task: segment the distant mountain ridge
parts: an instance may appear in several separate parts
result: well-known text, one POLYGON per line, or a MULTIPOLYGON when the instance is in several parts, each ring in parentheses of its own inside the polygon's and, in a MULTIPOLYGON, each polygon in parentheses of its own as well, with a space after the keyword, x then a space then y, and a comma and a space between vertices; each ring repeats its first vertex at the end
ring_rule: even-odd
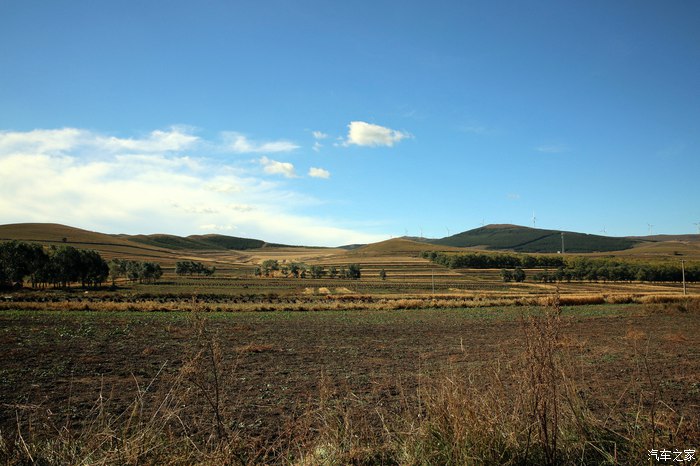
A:
POLYGON ((0 225, 0 240, 16 240, 55 244, 63 243, 84 246, 113 246, 126 247, 165 251, 177 251, 190 250, 194 251, 211 250, 240 250, 255 249, 267 247, 296 247, 287 245, 266 242, 262 240, 214 234, 202 235, 193 235, 185 237, 165 234, 138 235, 118 234, 106 234, 58 224, 44 223, 22 223, 14 224, 0 225))
MULTIPOLYGON (((352 252, 368 248, 374 251, 409 251, 428 250, 432 248, 465 248, 495 250, 507 250, 530 253, 555 253, 561 250, 562 242, 561 234, 564 233, 564 247, 566 253, 589 253, 623 251, 639 245, 672 245, 679 242, 700 244, 700 235, 658 235, 646 237, 611 237, 566 231, 541 229, 506 224, 502 225, 489 225, 437 239, 410 237, 404 237, 367 245, 355 244, 338 247, 352 252)), ((105 246, 138 249, 144 254, 148 251, 178 254, 182 251, 205 251, 246 250, 273 247, 314 247, 310 246, 292 246, 267 242, 262 240, 215 234, 180 236, 164 234, 136 235, 99 233, 63 225, 46 223, 0 224, 0 240, 18 240, 39 242, 48 244, 67 243, 84 247, 105 246)))
POLYGON ((611 237, 566 231, 541 229, 512 225, 489 225, 478 228, 439 239, 427 240, 430 244, 458 247, 480 247, 485 249, 504 250, 511 250, 519 252, 540 253, 555 253, 562 250, 562 232, 564 236, 564 248, 566 252, 576 253, 607 252, 629 249, 642 241, 638 239, 611 237))

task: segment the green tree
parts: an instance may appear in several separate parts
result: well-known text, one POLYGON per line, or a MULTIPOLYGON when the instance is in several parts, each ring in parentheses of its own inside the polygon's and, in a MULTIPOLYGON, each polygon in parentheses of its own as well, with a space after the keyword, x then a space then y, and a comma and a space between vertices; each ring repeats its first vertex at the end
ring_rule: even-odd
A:
POLYGON ((510 270, 503 268, 501 271, 501 277, 504 283, 505 282, 509 282, 513 280, 513 274, 510 270))
POLYGON ((323 266, 317 265, 312 265, 309 269, 310 274, 312 278, 317 279, 318 279, 322 278, 325 273, 325 270, 323 266))
POLYGON ((351 264, 348 266, 347 273, 347 278, 354 279, 352 280, 360 279, 361 275, 361 269, 359 264, 351 264))
POLYGON ((115 258, 110 260, 108 264, 109 272, 109 277, 111 278, 113 287, 116 286, 116 280, 126 277, 127 271, 127 261, 119 258, 115 258))
POLYGON ((77 282, 81 277, 81 254, 77 249, 71 246, 61 246, 60 248, 52 247, 50 251, 50 258, 49 265, 50 273, 50 278, 53 284, 57 284, 66 288, 73 282, 77 282))
POLYGON ((267 277, 274 276, 274 271, 278 271, 280 267, 278 261, 274 259, 269 259, 264 261, 261 265, 262 273, 267 277))
POLYGON ((386 280, 387 276, 386 270, 382 268, 379 273, 379 276, 381 280, 386 280))
POLYGON ((83 287, 90 286, 96 287, 102 284, 107 278, 109 274, 109 266, 100 255, 100 254, 92 250, 80 250, 79 253, 80 260, 79 273, 81 283, 83 287))
POLYGON ((520 267, 516 267, 513 272, 513 280, 516 282, 524 282, 526 278, 526 274, 524 270, 520 267))

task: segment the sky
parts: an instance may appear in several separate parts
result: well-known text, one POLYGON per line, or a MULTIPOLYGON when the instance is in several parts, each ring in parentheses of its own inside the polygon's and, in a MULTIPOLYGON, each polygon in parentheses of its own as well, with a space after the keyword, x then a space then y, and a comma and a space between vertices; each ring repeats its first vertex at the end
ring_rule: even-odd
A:
POLYGON ((488 224, 513 224, 613 236, 700 233, 700 3, 696 1, 467 1, 266 1, 82 1, 0 0, 0 223, 51 222, 107 233, 227 234, 281 243, 328 246, 373 242, 406 235, 439 238, 488 224))

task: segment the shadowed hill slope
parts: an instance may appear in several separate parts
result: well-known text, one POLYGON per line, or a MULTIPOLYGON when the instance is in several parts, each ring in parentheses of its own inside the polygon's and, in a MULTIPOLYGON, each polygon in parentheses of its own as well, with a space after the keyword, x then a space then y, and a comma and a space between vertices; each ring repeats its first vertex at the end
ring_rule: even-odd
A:
MULTIPOLYGON (((396 238, 388 240, 357 247, 349 252, 350 255, 363 256, 390 255, 403 255, 416 256, 425 251, 435 249, 434 245, 424 242, 420 242, 405 238, 396 238)), ((444 246, 439 249, 446 251, 459 251, 462 249, 448 246, 444 246)))
MULTIPOLYGON (((555 253, 562 249, 562 231, 531 228, 514 225, 488 225, 483 227, 463 232, 445 238, 429 241, 433 244, 457 247, 481 247, 486 249, 509 250, 520 252, 543 253, 555 253)), ((610 237, 572 232, 564 232, 565 252, 578 253, 604 252, 624 250, 631 248, 640 241, 635 239, 610 237)))

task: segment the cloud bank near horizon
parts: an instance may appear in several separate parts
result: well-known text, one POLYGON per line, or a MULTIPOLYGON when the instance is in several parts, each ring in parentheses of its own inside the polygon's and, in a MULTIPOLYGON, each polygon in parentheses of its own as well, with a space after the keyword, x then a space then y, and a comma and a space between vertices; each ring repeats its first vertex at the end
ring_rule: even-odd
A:
MULTIPOLYGON (((165 130, 156 130, 137 138, 121 138, 78 128, 40 129, 29 131, 0 131, 0 223, 52 222, 111 233, 156 233, 191 234, 207 232, 219 232, 283 243, 330 246, 386 240, 386 235, 369 234, 343 226, 333 220, 314 216, 314 210, 322 201, 306 194, 298 186, 291 184, 298 177, 291 163, 272 160, 266 156, 222 161, 209 152, 231 151, 231 140, 223 137, 224 144, 203 140, 187 127, 172 127, 165 130)), ((290 141, 256 142, 237 135, 233 140, 234 152, 255 154, 291 151, 299 147, 290 141)), ((308 178, 327 178, 331 175, 323 168, 309 167, 308 178)))

